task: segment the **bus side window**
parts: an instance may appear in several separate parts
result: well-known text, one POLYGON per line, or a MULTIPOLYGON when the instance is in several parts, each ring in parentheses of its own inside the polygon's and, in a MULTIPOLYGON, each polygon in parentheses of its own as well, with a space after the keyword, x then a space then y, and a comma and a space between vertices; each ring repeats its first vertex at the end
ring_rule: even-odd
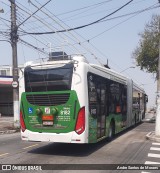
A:
POLYGON ((103 115, 107 114, 106 113, 105 108, 106 95, 105 92, 106 94, 106 89, 105 80, 103 78, 99 77, 96 81, 97 98, 97 114, 98 116, 103 115))
POLYGON ((117 114, 121 113, 120 98, 120 93, 121 95, 120 91, 120 87, 118 83, 113 81, 110 81, 110 85, 109 90, 110 88, 109 104, 110 102, 109 108, 109 112, 112 113, 117 114))

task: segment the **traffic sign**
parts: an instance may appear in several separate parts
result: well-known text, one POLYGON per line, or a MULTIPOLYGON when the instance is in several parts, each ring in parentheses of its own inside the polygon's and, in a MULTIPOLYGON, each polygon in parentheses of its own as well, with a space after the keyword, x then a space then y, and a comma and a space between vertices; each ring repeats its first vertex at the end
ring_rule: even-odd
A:
POLYGON ((12 87, 15 88, 19 87, 18 86, 18 82, 17 81, 13 81, 12 83, 12 87))

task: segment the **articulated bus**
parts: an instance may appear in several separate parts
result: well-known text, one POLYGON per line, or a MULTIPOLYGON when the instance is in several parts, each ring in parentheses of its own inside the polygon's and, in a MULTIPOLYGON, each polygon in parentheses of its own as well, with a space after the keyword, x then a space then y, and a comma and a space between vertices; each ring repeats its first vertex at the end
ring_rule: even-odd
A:
POLYGON ((84 56, 76 55, 71 58, 66 58, 59 60, 50 60, 40 63, 28 63, 24 68, 23 75, 20 79, 20 86, 23 91, 21 95, 20 113, 21 131, 21 136, 22 140, 31 141, 41 141, 67 143, 95 143, 107 137, 111 139, 114 135, 129 127, 134 125, 141 121, 145 116, 147 97, 145 91, 130 79, 108 68, 102 67, 103 66, 88 63, 84 56))

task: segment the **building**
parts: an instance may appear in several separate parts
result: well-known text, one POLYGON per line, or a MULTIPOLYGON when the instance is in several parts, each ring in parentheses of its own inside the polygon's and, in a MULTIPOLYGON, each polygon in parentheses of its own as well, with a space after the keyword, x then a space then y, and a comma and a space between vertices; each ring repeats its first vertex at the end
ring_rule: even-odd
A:
POLYGON ((2 65, 4 66, 0 66, 0 115, 7 116, 13 116, 13 94, 12 83, 13 79, 12 74, 12 67, 7 65, 2 65))

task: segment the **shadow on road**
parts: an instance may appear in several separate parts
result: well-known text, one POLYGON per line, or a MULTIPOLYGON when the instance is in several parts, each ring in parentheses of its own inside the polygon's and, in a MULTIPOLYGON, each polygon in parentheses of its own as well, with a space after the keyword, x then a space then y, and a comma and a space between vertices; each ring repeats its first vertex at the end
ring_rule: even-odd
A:
MULTIPOLYGON (((105 139, 97 143, 93 144, 79 144, 55 143, 51 143, 47 144, 46 142, 46 145, 35 149, 33 149, 27 152, 34 154, 54 155, 67 156, 80 157, 84 157, 89 155, 95 152, 100 149, 104 146, 110 143, 110 141, 107 139, 105 139)), ((113 140, 111 142, 117 139, 117 138, 121 136, 129 131, 134 129, 134 130, 138 131, 140 129, 138 128, 139 126, 141 131, 142 130, 140 126, 141 125, 146 126, 145 130, 146 132, 148 128, 146 124, 146 123, 140 123, 135 126, 133 126, 116 135, 115 136, 113 140)))
POLYGON ((29 153, 37 154, 52 155, 58 155, 78 157, 85 157, 89 155, 103 147, 105 145, 109 143, 110 142, 106 139, 104 140, 94 144, 75 144, 57 143, 52 143, 45 146, 34 149, 29 151, 29 153))

